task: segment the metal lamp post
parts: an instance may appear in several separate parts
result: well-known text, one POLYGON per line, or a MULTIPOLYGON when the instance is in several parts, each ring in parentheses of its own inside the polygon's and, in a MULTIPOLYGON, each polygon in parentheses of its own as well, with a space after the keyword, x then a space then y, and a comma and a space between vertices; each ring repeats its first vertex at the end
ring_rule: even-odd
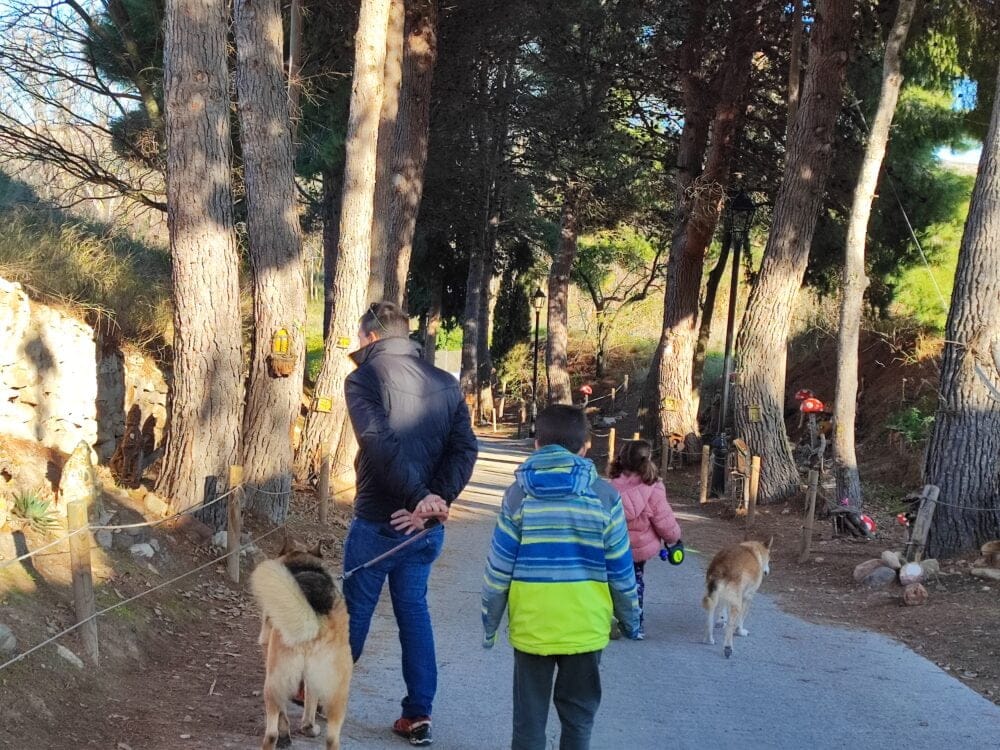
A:
POLYGON ((545 303, 546 298, 545 294, 539 287, 532 297, 532 305, 535 311, 535 329, 533 363, 531 419, 529 430, 529 436, 534 437, 536 433, 537 403, 538 373, 538 356, 540 321, 540 316, 541 310, 545 303))
POLYGON ((729 199, 724 221, 725 241, 733 243, 731 281, 729 295, 724 361, 723 387, 719 413, 718 432, 712 444, 716 452, 715 469, 713 476, 713 494, 720 496, 725 492, 725 457, 728 449, 726 433, 734 367, 733 347, 735 332, 735 319, 738 296, 739 273, 742 250, 748 249, 749 235, 757 205, 745 192, 741 191, 729 199))

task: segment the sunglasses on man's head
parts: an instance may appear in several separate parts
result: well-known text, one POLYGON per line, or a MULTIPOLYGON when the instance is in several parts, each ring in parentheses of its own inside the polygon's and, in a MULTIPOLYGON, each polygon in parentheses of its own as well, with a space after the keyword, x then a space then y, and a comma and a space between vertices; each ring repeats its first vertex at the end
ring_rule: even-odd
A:
POLYGON ((376 311, 378 307, 379 303, 376 302, 371 304, 368 311, 374 319, 383 332, 388 333, 388 331, 380 319, 376 311))

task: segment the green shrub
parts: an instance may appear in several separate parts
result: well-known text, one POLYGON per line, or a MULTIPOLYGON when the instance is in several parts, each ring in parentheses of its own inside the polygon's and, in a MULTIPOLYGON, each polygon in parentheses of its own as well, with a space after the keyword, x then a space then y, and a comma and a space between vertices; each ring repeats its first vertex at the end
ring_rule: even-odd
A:
POLYGON ((887 428, 901 434, 909 444, 913 444, 925 441, 928 437, 935 418, 934 413, 915 405, 895 413, 886 424, 887 428))
POLYGON ((23 526, 30 528, 37 532, 43 533, 58 527, 58 521, 51 507, 50 501, 42 498, 39 492, 22 492, 14 497, 10 512, 11 516, 19 518, 23 526))

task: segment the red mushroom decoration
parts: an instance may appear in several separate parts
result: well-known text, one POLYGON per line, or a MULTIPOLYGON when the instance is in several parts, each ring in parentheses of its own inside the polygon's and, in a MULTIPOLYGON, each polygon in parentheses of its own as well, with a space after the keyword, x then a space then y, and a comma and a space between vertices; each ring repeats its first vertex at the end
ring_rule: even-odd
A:
POLYGON ((811 396, 804 399, 801 404, 800 410, 805 413, 821 413, 825 411, 825 407, 822 401, 812 396, 811 396))
POLYGON ((796 401, 801 402, 809 398, 815 397, 814 392, 808 389, 801 389, 796 392, 794 397, 796 401))
POLYGON ((587 384, 583 384, 579 389, 580 393, 586 396, 592 395, 593 391, 592 387, 587 384))

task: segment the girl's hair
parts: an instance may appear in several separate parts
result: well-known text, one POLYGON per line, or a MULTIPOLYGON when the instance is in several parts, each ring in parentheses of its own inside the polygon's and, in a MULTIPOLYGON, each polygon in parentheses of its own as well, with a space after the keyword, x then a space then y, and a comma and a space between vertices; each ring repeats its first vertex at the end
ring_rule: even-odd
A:
POLYGON ((652 460, 652 447, 649 441, 643 440, 634 440, 625 442, 618 455, 612 463, 609 470, 610 478, 620 477, 624 472, 638 475, 645 484, 651 485, 656 482, 659 477, 657 468, 652 460))

